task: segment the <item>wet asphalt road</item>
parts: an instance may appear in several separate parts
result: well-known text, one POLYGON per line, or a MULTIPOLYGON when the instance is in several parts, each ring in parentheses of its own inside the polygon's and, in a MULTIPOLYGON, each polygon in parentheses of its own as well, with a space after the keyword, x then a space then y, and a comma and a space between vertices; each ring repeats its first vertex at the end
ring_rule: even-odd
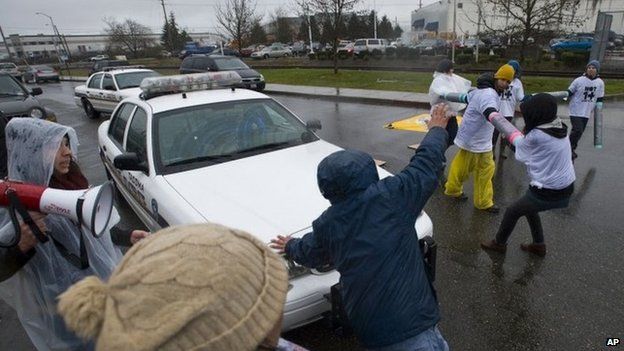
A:
MULTIPOLYGON (((624 235, 624 188, 622 184, 624 153, 624 120, 621 115, 624 103, 607 102, 605 112, 605 149, 593 149, 593 126, 591 120, 577 150, 579 156, 575 165, 577 178, 576 189, 569 208, 547 212, 541 215, 549 253, 543 259, 530 256, 519 249, 519 243, 530 241, 530 232, 525 219, 520 220, 510 240, 507 255, 488 254, 479 249, 479 242, 493 236, 503 215, 493 215, 474 210, 470 199, 466 202, 456 202, 443 196, 439 188, 425 207, 433 221, 435 237, 439 246, 436 284, 442 312, 441 330, 452 350, 624 350, 623 346, 606 348, 606 338, 617 337, 624 339, 624 276, 623 271, 624 235)), ((342 147, 359 149, 387 162, 387 169, 395 173, 405 166, 413 152, 407 149, 407 145, 419 142, 424 134, 382 129, 384 124, 425 111, 413 108, 371 105, 279 96, 274 97, 304 119, 319 118, 324 126, 318 134, 323 138, 342 147)), ((72 99, 74 83, 44 84, 42 101, 57 112, 61 123, 73 126, 77 130, 80 140, 79 161, 92 185, 103 182, 106 178, 97 154, 96 130, 100 121, 86 119, 83 112, 75 106, 72 99)), ((496 203, 504 208, 526 191, 527 183, 524 167, 509 156, 509 160, 497 160, 497 171, 494 182, 496 203)), ((290 332, 284 336, 313 350, 359 350, 358 343, 352 338, 341 338, 328 331, 325 322, 321 321, 290 332)), ((31 350, 32 346, 12 311, 0 301, 0 350, 31 350)), ((123 221, 139 226, 139 222, 127 208, 121 208, 123 221)), ((447 151, 449 163, 457 149, 453 147, 447 151)), ((472 183, 466 183, 465 192, 470 196, 472 192, 472 183)), ((567 116, 567 109, 563 105, 558 112, 562 116, 567 116)))

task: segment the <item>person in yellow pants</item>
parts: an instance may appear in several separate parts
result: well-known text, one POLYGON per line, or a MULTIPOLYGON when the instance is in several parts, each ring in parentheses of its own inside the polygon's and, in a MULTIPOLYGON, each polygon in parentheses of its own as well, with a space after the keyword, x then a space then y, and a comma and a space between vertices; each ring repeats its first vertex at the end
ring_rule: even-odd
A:
POLYGON ((451 164, 447 181, 445 185, 445 194, 459 199, 466 199, 463 190, 463 184, 473 173, 474 177, 474 206, 478 209, 493 213, 499 213, 499 208, 494 204, 492 180, 495 169, 492 151, 492 139, 494 128, 487 118, 491 113, 498 113, 500 101, 499 94, 506 90, 514 76, 514 68, 507 64, 500 67, 495 74, 489 73, 482 74, 477 80, 477 89, 468 94, 468 105, 464 114, 462 122, 454 142, 460 149, 451 164))

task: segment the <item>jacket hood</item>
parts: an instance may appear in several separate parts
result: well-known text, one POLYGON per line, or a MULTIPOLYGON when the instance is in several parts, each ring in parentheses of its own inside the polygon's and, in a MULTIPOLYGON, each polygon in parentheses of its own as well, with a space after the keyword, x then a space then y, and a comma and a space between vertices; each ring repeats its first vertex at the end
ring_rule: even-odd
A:
POLYGON ((532 97, 521 104, 520 107, 525 123, 524 134, 528 134, 533 129, 538 128, 550 135, 559 138, 563 138, 567 136, 567 127, 557 116, 557 101, 551 94, 541 93, 532 97))
POLYGON ((372 184, 376 183, 379 179, 378 173, 373 158, 364 152, 352 150, 341 150, 330 155, 323 159, 319 165, 317 171, 317 179, 319 188, 323 196, 333 204, 343 201, 350 196, 360 192, 366 189, 372 184))
POLYGON ((491 88, 495 89, 495 83, 494 74, 491 72, 487 72, 478 76, 477 81, 477 88, 480 89, 491 88))

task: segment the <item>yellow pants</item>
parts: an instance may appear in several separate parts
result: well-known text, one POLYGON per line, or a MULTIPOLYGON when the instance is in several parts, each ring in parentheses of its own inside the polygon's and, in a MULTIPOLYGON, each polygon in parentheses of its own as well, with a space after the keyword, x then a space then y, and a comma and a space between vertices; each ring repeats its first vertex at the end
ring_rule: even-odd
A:
POLYGON ((495 164, 493 160, 493 154, 491 151, 482 153, 474 153, 460 148, 453 160, 451 164, 447 181, 445 185, 445 194, 449 196, 460 196, 463 191, 463 184, 469 177, 471 173, 474 173, 474 206, 478 209, 485 209, 493 206, 493 189, 492 180, 495 170, 495 164))

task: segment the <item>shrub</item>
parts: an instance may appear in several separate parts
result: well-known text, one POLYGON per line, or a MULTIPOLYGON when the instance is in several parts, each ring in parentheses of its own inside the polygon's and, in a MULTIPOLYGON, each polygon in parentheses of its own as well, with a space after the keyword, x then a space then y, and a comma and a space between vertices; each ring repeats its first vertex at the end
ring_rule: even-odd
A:
POLYGON ((581 66, 585 64, 585 62, 588 62, 589 58, 589 53, 578 53, 565 52, 561 53, 561 60, 564 65, 565 66, 569 68, 573 68, 581 66))
POLYGON ((459 64, 465 64, 472 63, 474 62, 474 58, 472 54, 467 54, 463 53, 456 56, 456 63, 459 64))

